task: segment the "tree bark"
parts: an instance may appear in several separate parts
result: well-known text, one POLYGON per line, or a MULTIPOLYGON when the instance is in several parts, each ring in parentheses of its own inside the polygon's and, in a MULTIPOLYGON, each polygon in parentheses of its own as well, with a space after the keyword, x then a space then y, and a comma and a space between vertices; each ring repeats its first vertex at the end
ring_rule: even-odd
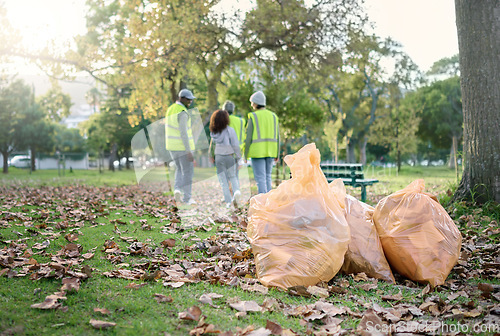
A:
POLYGON ((366 164, 366 148, 368 141, 367 137, 363 137, 363 139, 361 140, 359 148, 360 148, 360 162, 364 167, 366 164))
POLYGON ((31 171, 36 171, 36 151, 33 145, 31 148, 30 146, 30 159, 31 171))
POLYGON ((3 151, 1 152, 3 159, 3 172, 4 174, 8 174, 8 158, 9 152, 3 152, 3 151))
POLYGON ((492 200, 500 203, 500 134, 498 127, 500 120, 500 4, 498 0, 471 1, 467 0, 455 0, 456 17, 458 36, 462 96, 464 119, 464 159, 465 163, 463 177, 452 200, 471 199, 479 204, 492 200))
POLYGON ((456 169, 457 165, 457 155, 458 141, 458 137, 454 135, 452 137, 452 145, 450 151, 450 157, 448 165, 450 169, 456 169))
POLYGON ((346 152, 347 150, 346 157, 346 161, 349 163, 356 163, 355 151, 356 143, 353 139, 348 137, 347 141, 346 152))

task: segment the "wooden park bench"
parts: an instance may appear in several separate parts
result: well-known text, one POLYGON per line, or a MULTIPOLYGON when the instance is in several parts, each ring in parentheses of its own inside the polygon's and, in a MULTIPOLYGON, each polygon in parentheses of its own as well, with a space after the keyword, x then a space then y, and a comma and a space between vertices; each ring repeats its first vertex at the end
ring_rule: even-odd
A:
POLYGON ((377 179, 364 179, 363 165, 356 163, 321 163, 320 166, 328 182, 330 182, 338 178, 341 178, 344 184, 349 185, 355 187, 361 187, 361 201, 366 202, 366 186, 372 185, 379 182, 377 179))

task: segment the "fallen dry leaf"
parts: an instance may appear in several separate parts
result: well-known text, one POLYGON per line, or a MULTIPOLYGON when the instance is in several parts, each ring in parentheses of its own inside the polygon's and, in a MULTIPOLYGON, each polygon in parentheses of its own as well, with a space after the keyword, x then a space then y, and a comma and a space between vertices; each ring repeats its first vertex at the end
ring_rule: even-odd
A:
POLYGON ((145 283, 141 283, 139 284, 135 283, 131 283, 125 286, 126 289, 137 289, 145 286, 147 284, 145 283))
POLYGON ((240 302, 231 303, 228 305, 232 308, 241 312, 260 312, 262 311, 262 307, 258 305, 255 301, 238 301, 240 302))
POLYGON ((394 295, 384 295, 380 298, 385 301, 401 301, 403 298, 402 293, 400 292, 394 295))
POLYGON ((377 315, 375 313, 372 309, 368 309, 364 314, 356 329, 357 332, 363 332, 373 330, 373 327, 376 326, 380 329, 383 328, 384 325, 387 326, 387 323, 385 322, 377 315))
POLYGON ((208 294, 202 294, 199 299, 200 302, 207 304, 211 305, 210 306, 218 308, 218 307, 214 305, 212 299, 222 298, 224 296, 216 293, 210 293, 208 294))
POLYGON ((368 281, 370 280, 368 276, 363 272, 359 273, 353 276, 353 280, 357 282, 362 281, 368 281))
POLYGON ((163 245, 165 247, 174 247, 175 245, 175 239, 167 239, 163 241, 162 240, 161 245, 163 245))
POLYGON ((61 299, 65 299, 67 298, 63 296, 58 294, 54 294, 46 297, 46 299, 41 303, 31 305, 32 308, 43 309, 55 309, 61 307, 61 303, 57 301, 61 299))
POLYGON ((310 297, 311 295, 312 294, 308 292, 306 287, 302 286, 292 286, 294 287, 289 287, 287 291, 289 295, 297 296, 310 297))
POLYGON ((181 312, 178 314, 178 318, 183 320, 187 320, 198 321, 202 313, 200 308, 196 306, 191 306, 187 311, 181 312))
POLYGON ((159 303, 168 302, 172 302, 173 300, 173 298, 169 295, 167 296, 162 294, 156 293, 155 292, 154 296, 157 302, 159 303))
POLYGON ((77 292, 80 288, 80 279, 78 278, 64 278, 62 281, 63 286, 61 287, 61 291, 66 291, 70 292, 73 291, 77 292))
POLYGON ((93 311, 96 312, 100 313, 104 315, 107 315, 111 313, 108 309, 104 308, 94 308, 93 311))
POLYGON ((240 284, 240 288, 242 288, 244 290, 252 292, 257 292, 265 295, 268 294, 269 289, 266 287, 262 285, 258 284, 250 285, 242 283, 240 284))
POLYGON ((91 319, 89 322, 92 326, 93 328, 98 329, 105 329, 116 326, 116 323, 112 322, 96 320, 95 319, 91 319))
POLYGON ((310 286, 307 288, 307 292, 314 296, 318 297, 325 298, 329 297, 329 293, 328 289, 323 288, 316 286, 310 286))
POLYGON ((163 285, 165 286, 169 286, 173 288, 178 288, 184 285, 186 283, 184 282, 164 282, 163 285))
POLYGON ((283 329, 280 325, 271 321, 267 320, 266 322, 266 326, 265 328, 272 332, 271 333, 271 334, 276 335, 282 335, 283 329))
POLYGON ((73 233, 69 233, 65 235, 64 238, 70 242, 73 242, 78 240, 78 234, 73 233))

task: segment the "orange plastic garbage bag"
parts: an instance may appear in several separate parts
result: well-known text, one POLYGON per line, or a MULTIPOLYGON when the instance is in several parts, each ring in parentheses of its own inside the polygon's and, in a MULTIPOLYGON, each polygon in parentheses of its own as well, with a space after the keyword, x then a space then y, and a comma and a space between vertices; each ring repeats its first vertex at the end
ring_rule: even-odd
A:
POLYGON ((256 195, 250 200, 249 221, 247 228, 247 235, 252 247, 255 259, 257 277, 263 285, 280 287, 284 289, 299 285, 308 286, 332 279, 341 268, 350 238, 349 229, 342 209, 328 187, 328 183, 320 168, 320 154, 314 144, 308 144, 295 154, 286 156, 285 161, 291 170, 292 178, 282 183, 276 188, 265 194, 256 195))
POLYGON ((351 274, 364 273, 370 277, 386 281, 392 283, 396 283, 390 267, 384 254, 381 242, 376 228, 372 220, 374 208, 350 195, 347 195, 344 184, 341 179, 336 179, 329 184, 330 189, 336 197, 344 203, 343 205, 347 222, 350 228, 351 238, 341 271, 346 274, 351 274))
POLYGON ((451 218, 434 196, 424 192, 424 180, 420 179, 413 182, 405 188, 386 197, 377 204, 374 212, 373 219, 379 234, 385 254, 393 270, 412 280, 423 283, 428 283, 433 287, 443 284, 459 258, 462 238, 460 232, 451 218))

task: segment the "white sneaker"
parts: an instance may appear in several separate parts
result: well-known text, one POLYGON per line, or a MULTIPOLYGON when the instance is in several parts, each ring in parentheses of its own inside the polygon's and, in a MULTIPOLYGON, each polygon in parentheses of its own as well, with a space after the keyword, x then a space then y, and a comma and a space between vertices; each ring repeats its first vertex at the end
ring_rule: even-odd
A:
POLYGON ((180 190, 176 189, 175 191, 174 189, 174 196, 176 203, 180 204, 182 200, 182 192, 180 190))
POLYGON ((232 204, 230 203, 226 203, 226 208, 230 208, 232 204))
POLYGON ((185 203, 189 205, 193 205, 197 204, 197 202, 191 198, 188 202, 185 203))
POLYGON ((233 199, 232 201, 236 203, 237 206, 240 206, 241 197, 241 193, 240 190, 236 190, 238 191, 235 191, 233 195, 233 199))

